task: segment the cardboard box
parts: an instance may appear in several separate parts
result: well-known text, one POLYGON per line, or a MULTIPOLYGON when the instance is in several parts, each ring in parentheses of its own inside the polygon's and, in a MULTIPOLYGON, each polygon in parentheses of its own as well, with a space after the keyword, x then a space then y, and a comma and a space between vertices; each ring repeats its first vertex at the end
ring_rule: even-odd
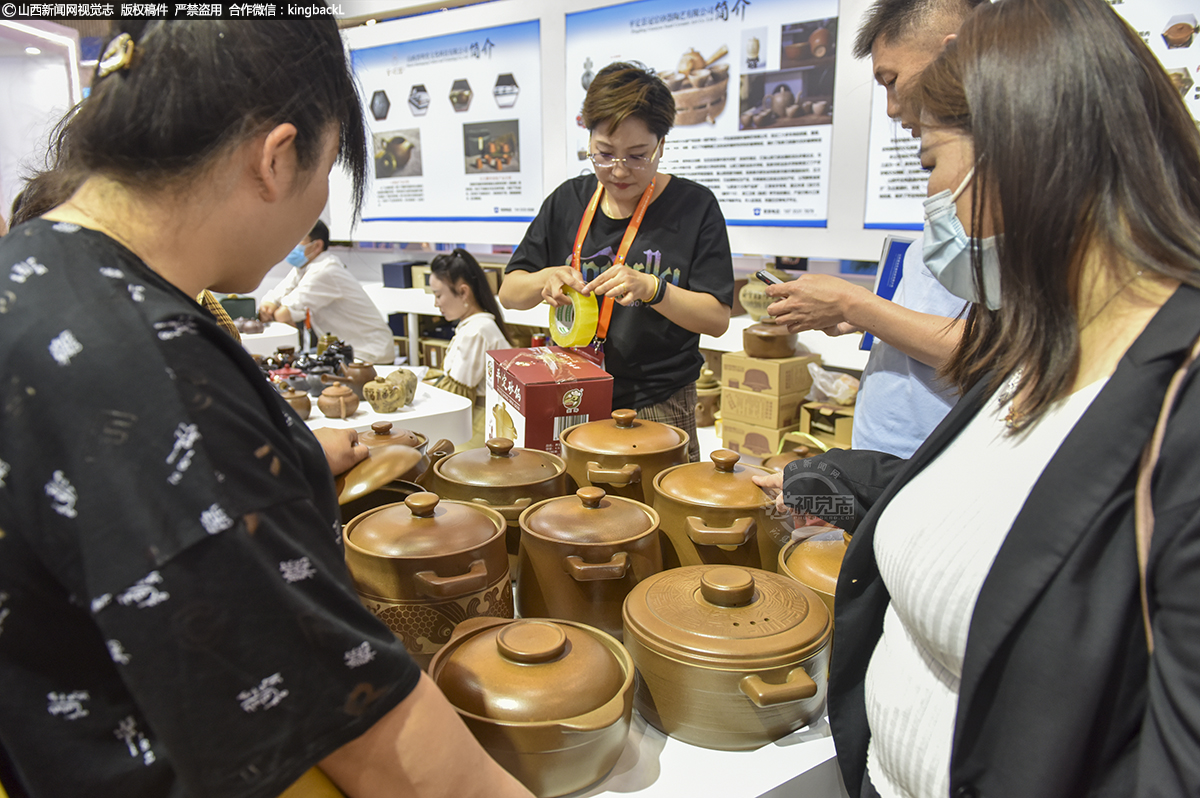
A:
POLYGON ((726 387, 722 389, 721 405, 722 419, 740 421, 769 429, 795 428, 800 418, 800 407, 805 401, 805 393, 795 393, 784 396, 776 396, 769 394, 743 390, 737 390, 726 387))
POLYGON ((854 406, 844 406, 830 403, 808 402, 801 407, 801 413, 799 430, 813 436, 832 447, 843 448, 850 448, 851 442, 854 411, 854 406))
MULTIPOLYGON (((414 265, 411 270, 412 287, 422 287, 426 293, 433 293, 430 283, 431 267, 427 265, 414 265)), ((482 266, 485 276, 493 293, 497 293, 499 289, 499 277, 502 272, 502 267, 482 266)))
POLYGON ((419 342, 420 352, 420 365, 424 365, 432 369, 442 369, 445 361, 445 356, 449 347, 450 341, 438 338, 420 338, 419 342))
POLYGON ((777 429, 749 424, 741 421, 722 418, 722 440, 724 448, 762 458, 778 452, 784 435, 797 429, 795 425, 777 429))
POLYGON ((383 282, 384 287, 408 288, 413 286, 412 277, 412 266, 426 265, 426 261, 418 260, 407 260, 384 263, 382 264, 383 282))
POLYGON ((505 437, 514 440, 518 446, 562 454, 558 435, 566 428, 581 423, 609 418, 612 412, 612 377, 593 362, 571 350, 558 347, 494 350, 487 353, 486 378, 486 438, 505 437))
POLYGON ((798 393, 807 394, 812 385, 812 378, 808 368, 809 363, 821 363, 821 356, 813 354, 803 355, 789 358, 767 359, 750 357, 743 351, 723 354, 719 378, 723 387, 781 396, 798 393))

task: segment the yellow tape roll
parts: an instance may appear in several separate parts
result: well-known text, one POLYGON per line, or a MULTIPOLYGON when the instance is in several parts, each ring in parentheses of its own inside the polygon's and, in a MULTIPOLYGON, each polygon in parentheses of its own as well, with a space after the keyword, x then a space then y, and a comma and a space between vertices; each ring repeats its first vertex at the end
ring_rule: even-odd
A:
POLYGON ((597 301, 595 295, 583 295, 564 285, 563 290, 571 304, 550 308, 549 328, 553 341, 561 347, 578 347, 590 345, 596 334, 599 314, 597 301))

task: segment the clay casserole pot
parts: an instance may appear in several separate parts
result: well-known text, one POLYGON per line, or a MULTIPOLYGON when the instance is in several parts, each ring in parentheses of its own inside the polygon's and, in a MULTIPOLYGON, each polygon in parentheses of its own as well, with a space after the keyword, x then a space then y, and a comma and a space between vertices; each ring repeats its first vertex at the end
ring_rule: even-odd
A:
POLYGON ((516 600, 519 616, 559 618, 588 624, 619 638, 622 634, 621 607, 630 590, 641 580, 663 569, 658 530, 660 518, 652 508, 635 500, 606 495, 600 487, 580 488, 575 495, 543 500, 520 515, 521 540, 516 600))
POLYGON ((669 568, 679 565, 724 564, 775 570, 779 550, 791 539, 792 523, 790 516, 776 514, 774 501, 750 478, 774 474, 768 469, 740 463, 739 453, 719 448, 710 455, 712 463, 692 463, 676 466, 659 473, 654 482, 654 508, 659 513, 664 541, 664 567, 669 568))
POLYGON ((448 641, 455 626, 466 618, 483 615, 512 619, 513 615, 508 559, 504 544, 506 524, 502 516, 493 510, 459 502, 442 501, 432 493, 422 492, 408 496, 403 503, 384 505, 357 516, 343 528, 346 564, 362 603, 388 625, 422 667, 426 667, 434 653, 448 641))
POLYGON ((692 566, 660 572, 638 584, 627 598, 623 613, 625 628, 624 642, 640 674, 634 705, 648 722, 665 733, 692 745, 723 750, 747 750, 761 747, 809 724, 821 715, 826 692, 831 624, 827 609, 813 593, 795 581, 775 573, 727 566, 692 566))
POLYGON ((834 601, 838 577, 849 541, 850 535, 841 530, 830 527, 827 531, 802 540, 792 541, 779 552, 778 573, 793 578, 815 592, 827 608, 832 619, 834 612, 834 601))
POLYGON ((500 764, 540 798, 551 798, 580 790, 604 777, 612 769, 625 745, 632 717, 634 670, 632 658, 614 638, 588 626, 567 621, 548 621, 476 619, 461 624, 450 641, 433 659, 429 673, 483 747, 500 764))
POLYGON ((600 486, 610 495, 617 495, 651 504, 652 482, 659 472, 671 466, 688 462, 688 434, 678 427, 637 418, 635 411, 627 409, 613 411, 611 419, 589 422, 568 428, 559 435, 568 472, 578 487, 600 486))
POLYGON ((796 333, 791 333, 786 326, 767 322, 758 322, 747 327, 743 332, 743 349, 749 357, 770 359, 794 357, 798 341, 796 333))
POLYGON ((477 503, 500 512, 509 524, 506 544, 510 554, 517 554, 520 538, 520 529, 517 522, 522 512, 538 501, 565 495, 569 490, 565 461, 552 453, 514 446, 513 441, 506 438, 495 438, 487 441, 484 448, 466 450, 449 455, 434 464, 428 483, 430 490, 445 498, 477 503))

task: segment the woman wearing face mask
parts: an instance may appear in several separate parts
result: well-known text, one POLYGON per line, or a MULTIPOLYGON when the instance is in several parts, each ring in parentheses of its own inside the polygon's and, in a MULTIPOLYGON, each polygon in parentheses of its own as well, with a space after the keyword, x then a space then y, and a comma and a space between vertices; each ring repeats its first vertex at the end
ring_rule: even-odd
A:
POLYGON ((718 336, 727 330, 733 298, 732 262, 724 218, 712 193, 701 185, 657 171, 667 135, 675 120, 674 100, 664 82, 639 64, 613 63, 601 70, 589 85, 581 117, 590 134, 589 154, 595 172, 565 182, 546 200, 507 267, 499 298, 506 308, 528 309, 544 301, 554 307, 570 304, 569 291, 594 295, 600 300, 600 323, 605 369, 614 376, 613 407, 635 409, 640 417, 676 425, 689 433, 691 460, 700 457, 695 434, 695 383, 703 363, 698 344, 701 333, 718 336))
POLYGON ((1200 389, 1193 364, 1200 327, 1200 136, 1173 84, 1141 38, 1101 0, 999 0, 978 10, 921 78, 915 98, 922 112, 922 162, 931 170, 926 234, 927 262, 938 262, 940 279, 973 301, 965 336, 946 373, 965 391, 962 399, 911 460, 884 462, 872 453, 838 452, 790 466, 782 477, 783 503, 802 511, 819 495, 835 492, 866 511, 840 520, 853 534, 839 577, 829 696, 830 721, 846 786, 855 796, 1195 796, 1200 786, 1200 461, 1200 389))
POLYGON ((446 320, 457 324, 443 363, 442 374, 433 382, 437 387, 469 398, 477 403, 473 413, 474 436, 463 448, 475 448, 483 444, 485 415, 482 403, 485 390, 486 353, 491 350, 510 348, 511 344, 500 307, 482 269, 474 257, 463 249, 455 249, 452 253, 435 256, 430 265, 430 285, 433 291, 435 305, 446 320))
POLYGON ((310 314, 314 335, 332 333, 352 347, 356 358, 372 363, 391 364, 395 358, 393 334, 382 314, 367 295, 361 284, 336 255, 328 251, 330 240, 329 230, 323 221, 318 220, 310 232, 284 259, 294 268, 282 281, 264 295, 259 307, 260 318, 264 321, 276 321, 303 327, 310 314))

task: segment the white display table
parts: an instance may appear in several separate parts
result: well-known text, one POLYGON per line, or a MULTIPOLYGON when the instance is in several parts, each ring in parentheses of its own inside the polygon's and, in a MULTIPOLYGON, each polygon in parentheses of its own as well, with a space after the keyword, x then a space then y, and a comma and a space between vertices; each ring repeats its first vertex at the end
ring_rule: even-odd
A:
MULTIPOLYGON (((413 403, 393 413, 376 413, 364 399, 352 417, 342 419, 325 417, 318 408, 316 397, 312 401, 313 406, 307 423, 311 430, 324 427, 341 428, 352 428, 360 432, 369 431, 374 422, 389 421, 397 428, 409 429, 425 435, 430 443, 445 438, 459 446, 469 441, 473 435, 472 418, 472 403, 468 398, 447 392, 419 382, 413 403)), ((376 366, 376 371, 384 376, 397 367, 376 366)))
POLYGON ((634 795, 650 798, 681 798, 685 796, 719 796, 723 798, 759 798, 763 796, 803 796, 807 798, 846 798, 836 771, 833 744, 828 723, 824 718, 774 743, 753 751, 732 752, 704 749, 670 738, 651 726, 635 712, 629 737, 617 764, 604 780, 585 790, 571 794, 568 798, 589 798, 593 796, 634 795))
POLYGON ((279 346, 288 346, 297 347, 299 343, 298 331, 296 327, 280 322, 267 322, 262 333, 253 334, 241 333, 241 342, 244 348, 252 355, 268 356, 274 354, 279 346))

